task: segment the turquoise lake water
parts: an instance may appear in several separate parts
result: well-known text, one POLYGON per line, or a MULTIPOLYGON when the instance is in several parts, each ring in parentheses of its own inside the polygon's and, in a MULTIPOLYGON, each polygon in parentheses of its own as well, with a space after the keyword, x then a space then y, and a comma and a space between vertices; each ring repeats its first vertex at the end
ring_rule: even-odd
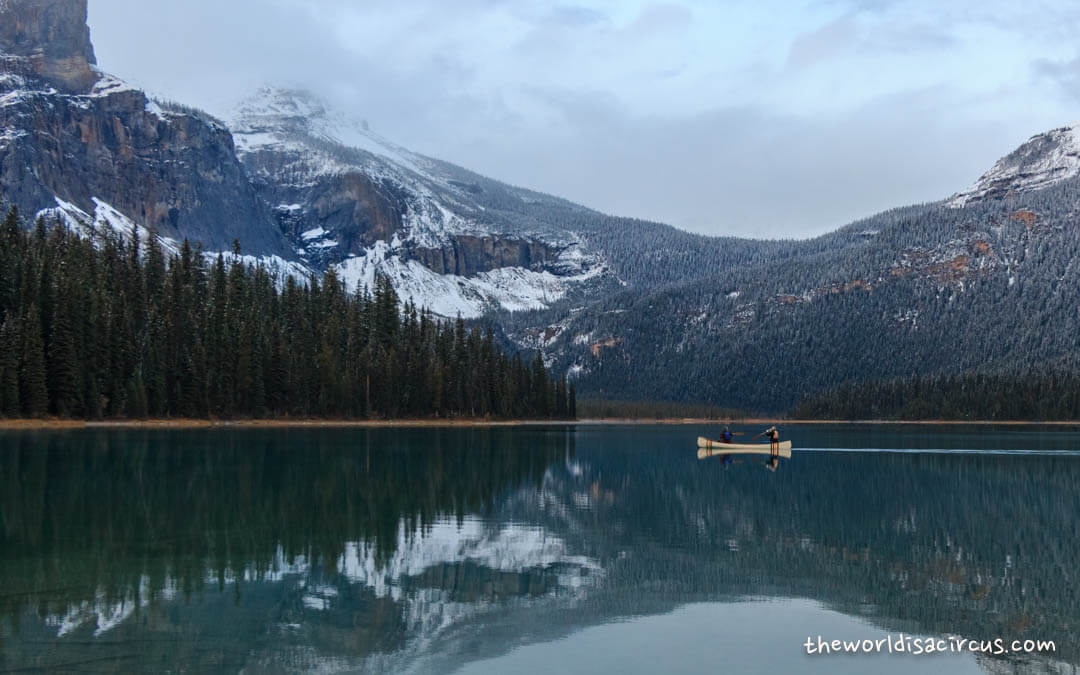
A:
POLYGON ((186 672, 743 673, 1072 672, 1080 662, 1080 431, 1062 427, 819 426, 781 427, 796 449, 774 474, 756 457, 725 465, 719 458, 697 460, 696 437, 719 435, 718 426, 564 426, 472 429, 120 430, 0 432, 0 672, 30 670, 93 672, 186 672), (806 653, 834 640, 877 646, 872 653, 806 653), (1054 642, 1026 652, 1024 640, 1054 642))

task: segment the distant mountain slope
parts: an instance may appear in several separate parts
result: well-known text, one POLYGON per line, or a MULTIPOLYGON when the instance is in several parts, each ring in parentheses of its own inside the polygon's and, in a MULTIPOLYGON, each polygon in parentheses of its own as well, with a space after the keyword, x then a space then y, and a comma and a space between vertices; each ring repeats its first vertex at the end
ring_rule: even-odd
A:
POLYGON ((577 378, 579 390, 595 396, 700 401, 758 410, 782 411, 808 395, 841 383, 919 374, 1019 370, 1055 359, 1060 363, 1079 363, 1076 335, 1080 329, 1080 224, 1077 219, 1080 179, 1070 179, 1037 191, 957 208, 937 204, 890 211, 840 231, 837 236, 862 236, 862 243, 844 248, 823 248, 788 260, 721 270, 709 277, 642 294, 628 293, 605 300, 549 330, 548 352, 577 378))
POLYGON ((350 284, 371 283, 376 273, 389 275, 402 295, 447 316, 458 312, 471 319, 492 310, 548 310, 565 313, 567 305, 594 301, 625 288, 646 289, 710 275, 717 269, 779 259, 824 247, 848 244, 850 237, 823 238, 814 242, 765 242, 694 235, 662 224, 608 216, 558 198, 501 183, 451 164, 413 153, 377 135, 360 122, 336 112, 309 92, 264 87, 240 105, 231 123, 240 156, 260 194, 275 209, 280 225, 304 261, 317 271, 332 268, 350 284))

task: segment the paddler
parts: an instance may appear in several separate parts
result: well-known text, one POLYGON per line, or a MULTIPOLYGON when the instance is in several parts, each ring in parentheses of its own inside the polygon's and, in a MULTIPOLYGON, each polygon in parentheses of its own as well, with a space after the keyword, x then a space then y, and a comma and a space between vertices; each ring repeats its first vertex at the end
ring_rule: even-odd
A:
MULTIPOLYGON (((721 437, 721 442, 727 444, 733 443, 733 435, 730 431, 728 426, 724 425, 721 437)), ((732 464, 734 460, 730 454, 726 454, 722 456, 722 461, 725 467, 732 464)))
POLYGON ((779 432, 775 426, 772 426, 763 433, 770 442, 771 446, 772 454, 766 465, 769 470, 775 472, 779 465, 779 432))
POLYGON ((772 426, 760 434, 756 437, 764 436, 771 442, 774 456, 778 452, 779 432, 775 426, 772 426))

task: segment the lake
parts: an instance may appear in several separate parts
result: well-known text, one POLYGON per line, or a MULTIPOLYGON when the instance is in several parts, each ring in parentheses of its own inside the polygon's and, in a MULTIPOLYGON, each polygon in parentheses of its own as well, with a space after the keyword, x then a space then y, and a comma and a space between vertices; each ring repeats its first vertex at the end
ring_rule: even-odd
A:
POLYGON ((576 426, 474 428, 0 431, 0 672, 29 669, 89 672, 197 671, 202 672, 741 673, 1072 672, 1080 662, 1080 432, 1060 427, 790 426, 781 432, 795 444, 794 456, 771 473, 757 457, 726 465, 718 458, 697 460, 697 435, 719 436, 716 426, 576 426))

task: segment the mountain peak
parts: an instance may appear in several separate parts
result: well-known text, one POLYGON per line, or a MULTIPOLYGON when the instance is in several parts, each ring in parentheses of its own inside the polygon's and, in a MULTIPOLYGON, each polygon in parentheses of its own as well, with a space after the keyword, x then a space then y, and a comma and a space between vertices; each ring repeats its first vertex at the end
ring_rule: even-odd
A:
POLYGON ((1002 158, 969 189, 954 196, 949 202, 950 206, 958 207, 975 202, 1002 198, 1011 194, 1041 189, 1080 174, 1080 122, 1072 125, 1051 130, 1034 136, 1012 152, 1002 158))
POLYGON ((87 0, 0 0, 0 65, 4 70, 15 71, 23 75, 36 75, 64 89, 79 92, 87 91, 97 82, 100 76, 94 67, 96 61, 87 23, 87 0))
POLYGON ((405 149, 372 131, 367 121, 341 113, 313 92, 302 89, 265 85, 241 102, 235 110, 229 125, 236 136, 238 148, 243 152, 256 150, 269 146, 280 146, 301 137, 307 137, 378 155, 412 171, 423 173, 430 164, 429 159, 405 149))
POLYGON ((263 86, 241 102, 237 108, 233 117, 237 127, 258 127, 266 131, 311 133, 329 114, 326 103, 307 90, 263 86))

